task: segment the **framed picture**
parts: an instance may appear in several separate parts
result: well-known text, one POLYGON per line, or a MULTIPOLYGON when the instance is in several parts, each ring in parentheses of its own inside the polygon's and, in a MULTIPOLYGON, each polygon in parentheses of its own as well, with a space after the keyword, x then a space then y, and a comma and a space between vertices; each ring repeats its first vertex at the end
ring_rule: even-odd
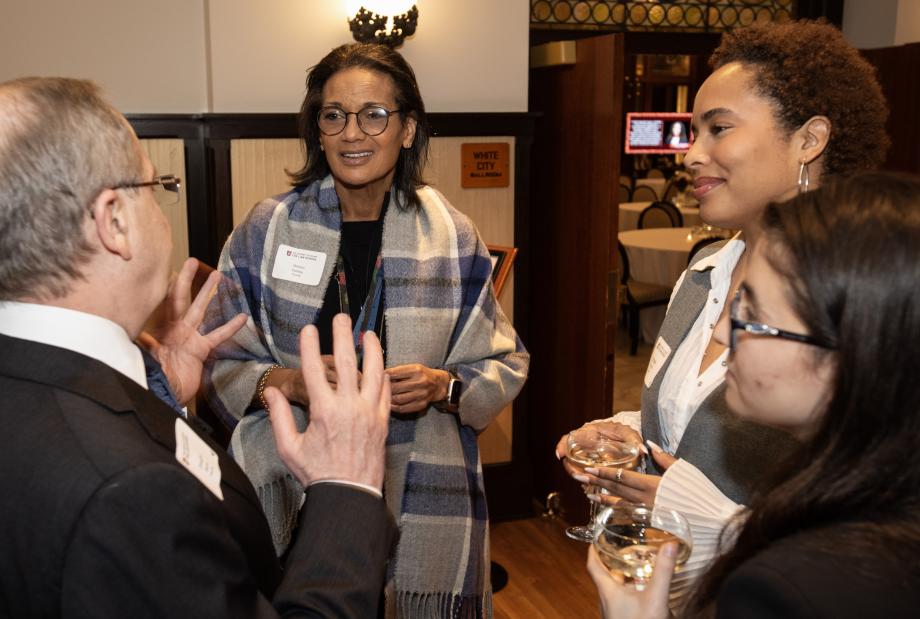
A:
POLYGON ((496 297, 500 296, 504 284, 507 277, 510 272, 517 253, 517 248, 486 244, 490 253, 492 262, 492 280, 496 297))

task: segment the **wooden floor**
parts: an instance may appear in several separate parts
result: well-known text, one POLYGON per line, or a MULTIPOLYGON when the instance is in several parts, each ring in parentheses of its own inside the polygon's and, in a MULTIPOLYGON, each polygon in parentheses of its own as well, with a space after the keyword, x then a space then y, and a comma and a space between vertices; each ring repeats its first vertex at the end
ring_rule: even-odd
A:
MULTIPOLYGON (((526 619, 583 618, 594 619, 600 616, 595 588, 586 571, 587 545, 567 538, 562 531, 566 524, 559 519, 534 518, 504 522, 491 525, 491 543, 492 559, 503 566, 509 574, 509 581, 506 587, 494 595, 493 605, 495 619, 526 619)), ((614 410, 639 410, 642 384, 651 351, 649 344, 641 344, 635 357, 628 356, 628 338, 621 328, 617 335, 614 384, 614 410)))
POLYGON ((565 537, 561 521, 536 518, 505 522, 491 526, 492 559, 507 570, 509 577, 507 586, 493 596, 494 615, 496 619, 583 618, 595 619, 599 616, 596 590, 585 568, 588 546, 565 537))

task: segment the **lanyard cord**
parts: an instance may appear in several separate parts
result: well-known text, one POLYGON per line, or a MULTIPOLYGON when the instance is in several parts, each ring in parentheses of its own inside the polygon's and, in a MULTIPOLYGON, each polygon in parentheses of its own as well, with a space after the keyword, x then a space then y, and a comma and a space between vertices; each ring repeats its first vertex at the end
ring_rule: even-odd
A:
MULTIPOLYGON (((371 279, 371 285, 353 329, 353 338, 359 369, 361 365, 363 356, 363 343, 364 335, 369 327, 374 330, 376 323, 382 297, 383 280, 382 261, 382 255, 378 253, 371 279)), ((350 316, 350 304, 348 298, 344 261, 341 253, 337 256, 336 265, 336 279, 338 284, 340 311, 350 316)))

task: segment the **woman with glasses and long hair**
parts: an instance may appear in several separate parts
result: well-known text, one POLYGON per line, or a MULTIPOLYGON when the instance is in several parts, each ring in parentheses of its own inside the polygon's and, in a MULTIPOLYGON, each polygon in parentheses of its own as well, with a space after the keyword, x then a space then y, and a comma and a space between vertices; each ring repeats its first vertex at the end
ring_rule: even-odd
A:
MULTIPOLYGON (((336 48, 311 69, 298 122, 307 160, 292 176, 293 190, 258 203, 229 239, 220 258, 220 269, 228 278, 212 304, 210 319, 216 324, 242 311, 252 318, 230 345, 220 348, 208 372, 211 404, 234 429, 230 449, 254 483, 268 517, 279 554, 288 546, 304 492, 276 457, 262 393, 272 385, 299 406, 301 424, 309 419, 309 403, 298 366, 297 334, 306 323, 318 326, 323 353, 331 353, 331 320, 336 313, 349 313, 355 326, 354 339, 359 356, 363 332, 374 331, 382 342, 393 396, 384 495, 400 527, 400 539, 387 573, 386 616, 483 616, 491 614, 487 516, 477 436, 521 390, 530 359, 493 295, 490 256, 472 222, 422 181, 429 136, 424 106, 413 70, 398 53, 383 45, 351 44, 336 48)), ((329 363, 328 380, 336 383, 334 366, 329 363)))
POLYGON ((684 161, 691 175, 703 222, 741 232, 729 242, 711 245, 698 254, 676 285, 644 379, 641 414, 628 412, 615 415, 610 430, 632 439, 647 440, 651 451, 646 473, 608 469, 584 471, 565 464, 579 482, 603 487, 616 497, 591 496, 600 503, 618 498, 677 509, 687 515, 693 530, 693 554, 673 584, 672 601, 677 608, 684 593, 717 552, 718 537, 724 525, 757 485, 794 446, 788 437, 771 428, 729 414, 725 396, 725 376, 728 352, 723 342, 710 336, 747 273, 751 253, 746 249, 761 237, 761 215, 768 204, 813 189, 827 180, 880 166, 888 143, 884 128, 888 111, 873 69, 834 27, 824 22, 802 22, 741 28, 726 34, 710 60, 714 70, 695 95, 692 123, 695 138, 684 161))
MULTIPOLYGON (((768 208, 729 316, 719 321, 714 338, 729 349, 725 399, 736 417, 776 427, 796 438, 796 448, 723 536, 724 552, 706 573, 686 610, 686 616, 751 617, 915 617, 920 603, 920 385, 915 373, 920 361, 920 245, 920 177, 875 172, 837 182, 768 208)), ((642 593, 613 579, 592 549, 588 568, 601 594, 604 616, 618 619, 668 617, 666 597, 674 560, 672 551, 658 557, 651 585, 642 593)))

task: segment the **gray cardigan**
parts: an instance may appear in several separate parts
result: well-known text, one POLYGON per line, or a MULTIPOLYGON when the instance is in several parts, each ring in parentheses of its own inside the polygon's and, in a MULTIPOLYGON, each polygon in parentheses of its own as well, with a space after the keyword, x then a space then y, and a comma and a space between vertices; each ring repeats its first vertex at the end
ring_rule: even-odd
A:
MULTIPOLYGON (((721 492, 737 503, 746 503, 752 491, 796 445, 793 439, 785 433, 738 418, 729 411, 725 399, 725 385, 723 381, 704 401, 694 413, 681 439, 675 456, 684 459, 695 466, 718 487, 721 492)), ((667 313, 659 333, 672 351, 648 388, 644 388, 642 394, 642 432, 644 438, 660 443, 661 431, 658 410, 658 398, 661 384, 675 353, 687 335, 706 303, 711 286, 710 269, 698 271, 688 269, 667 313)), ((707 246, 696 257, 693 263, 721 249, 725 242, 707 246)), ((650 472, 657 471, 654 463, 650 461, 650 472)))

